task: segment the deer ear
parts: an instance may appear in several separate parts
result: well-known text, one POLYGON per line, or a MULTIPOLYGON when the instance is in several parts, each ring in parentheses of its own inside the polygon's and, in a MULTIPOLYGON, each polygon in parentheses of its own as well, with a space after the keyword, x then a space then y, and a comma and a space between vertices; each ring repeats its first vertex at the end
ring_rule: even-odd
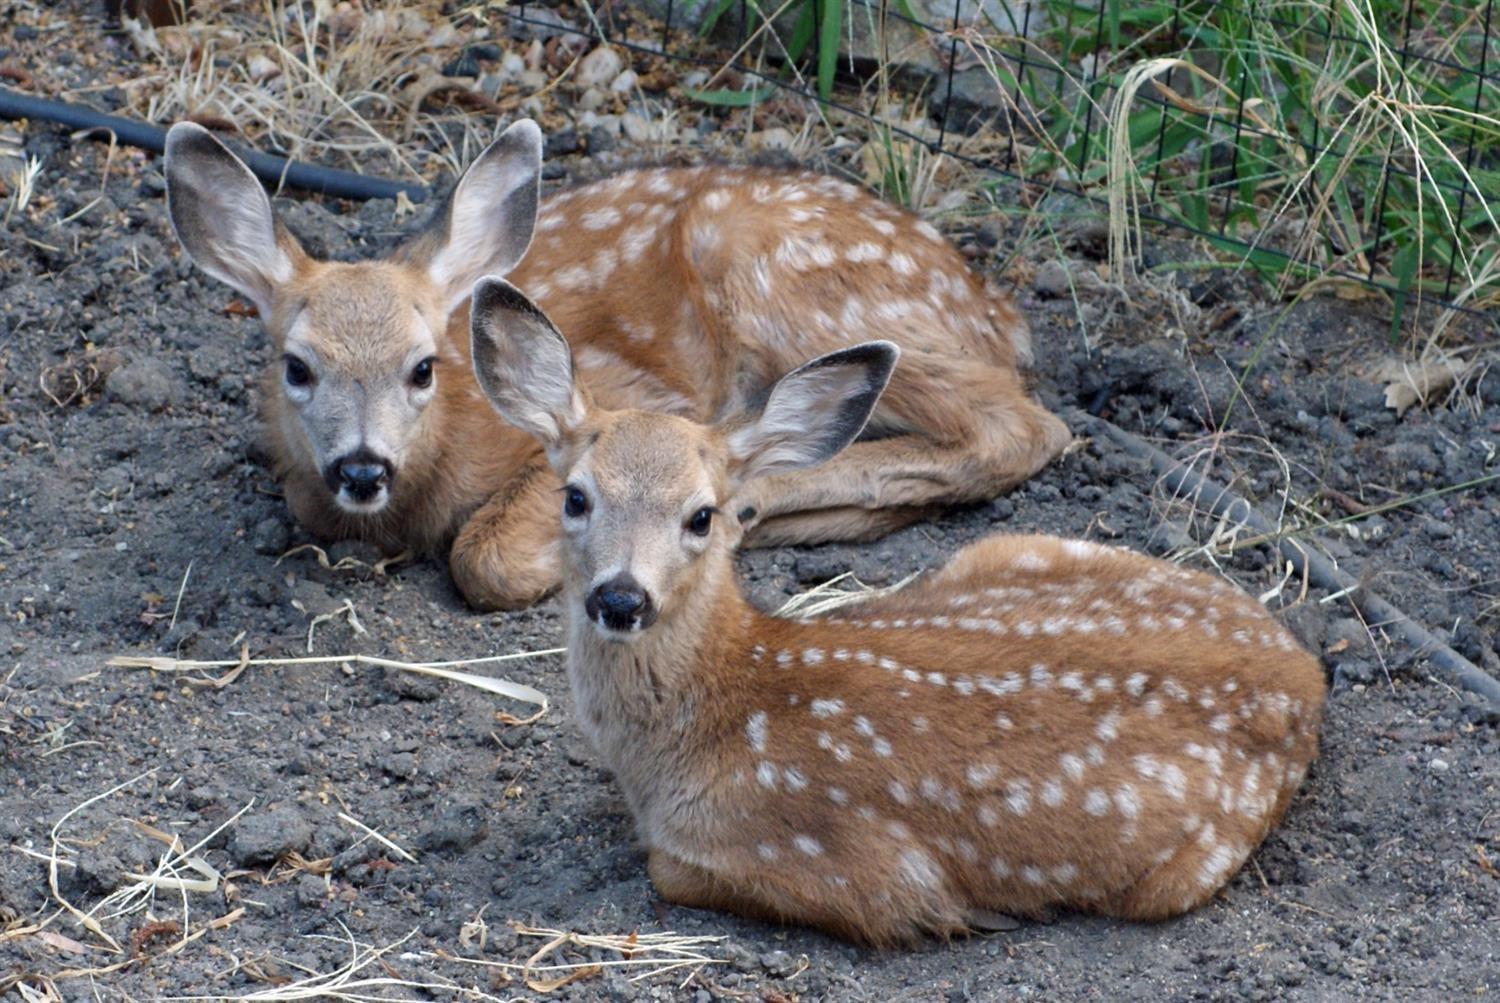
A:
POLYGON ((783 377, 771 389, 761 410, 730 422, 725 434, 734 478, 740 483, 755 477, 813 466, 828 460, 857 438, 864 428, 890 378, 900 352, 891 342, 877 341, 858 345, 816 358, 783 377))
POLYGON ((287 230, 279 226, 264 188, 245 164, 207 130, 193 123, 178 123, 169 130, 165 144, 165 170, 169 218, 183 248, 200 268, 246 295, 266 318, 276 290, 290 280, 304 252, 287 230))
POLYGON ((533 236, 539 200, 543 137, 537 125, 527 118, 513 124, 483 152, 464 173, 447 204, 439 246, 428 262, 429 276, 444 291, 450 311, 468 296, 475 281, 487 275, 504 275, 514 269, 524 255, 533 236))
POLYGON ((509 423, 537 437, 551 456, 563 443, 568 433, 582 422, 587 412, 587 400, 575 380, 571 353, 567 343, 545 314, 517 288, 500 278, 481 278, 472 291, 471 325, 472 355, 477 382, 497 412, 509 423))

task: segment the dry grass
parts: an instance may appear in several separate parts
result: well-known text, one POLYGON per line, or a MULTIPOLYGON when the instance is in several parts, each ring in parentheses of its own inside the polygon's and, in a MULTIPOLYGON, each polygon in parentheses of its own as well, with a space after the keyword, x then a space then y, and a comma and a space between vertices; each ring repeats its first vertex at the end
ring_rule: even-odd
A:
POLYGON ((853 572, 846 572, 792 597, 774 612, 774 616, 786 618, 808 618, 820 616, 845 607, 894 594, 917 578, 917 574, 910 575, 890 586, 878 587, 867 585, 854 576, 853 572))
MULTIPOLYGON (((212 678, 196 675, 187 679, 191 683, 203 686, 224 687, 248 668, 256 666, 279 666, 286 667, 357 664, 388 668, 457 682, 538 707, 536 714, 524 719, 516 719, 513 723, 530 723, 540 719, 551 706, 546 695, 532 687, 506 680, 457 671, 454 667, 501 663, 563 654, 566 649, 556 648, 494 656, 431 662, 407 662, 368 655, 356 654, 286 658, 249 658, 246 644, 239 660, 192 660, 161 656, 114 656, 106 664, 112 667, 146 669, 159 672, 200 674, 210 670, 229 669, 224 676, 212 678)), ((347 605, 324 617, 339 615, 352 608, 347 605)))

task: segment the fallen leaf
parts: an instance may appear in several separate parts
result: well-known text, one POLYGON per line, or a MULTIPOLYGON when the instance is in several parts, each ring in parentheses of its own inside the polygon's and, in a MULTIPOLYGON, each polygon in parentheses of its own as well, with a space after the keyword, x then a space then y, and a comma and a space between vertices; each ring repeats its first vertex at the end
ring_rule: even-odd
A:
POLYGON ((1408 361, 1396 359, 1388 359, 1376 365, 1371 371, 1372 381, 1385 383, 1385 406, 1396 411, 1398 416, 1403 415, 1412 405, 1426 401, 1433 395, 1446 391, 1465 372, 1466 364, 1438 353, 1423 359, 1408 361))
POLYGON ((51 947, 66 954, 75 955, 82 955, 87 953, 87 947, 78 941, 59 933, 49 930, 41 930, 34 935, 38 940, 51 947))

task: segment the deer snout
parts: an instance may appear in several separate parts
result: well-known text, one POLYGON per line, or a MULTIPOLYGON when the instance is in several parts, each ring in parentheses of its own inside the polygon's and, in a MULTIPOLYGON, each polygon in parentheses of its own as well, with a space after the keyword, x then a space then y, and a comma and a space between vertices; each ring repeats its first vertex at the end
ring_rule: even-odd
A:
POLYGON ((622 573, 593 588, 585 601, 585 610, 590 619, 608 631, 628 633, 644 630, 655 621, 656 609, 650 596, 630 574, 622 573))
POLYGON ((365 448, 334 461, 324 470, 324 479, 329 489, 342 501, 346 499, 361 507, 380 501, 394 476, 394 465, 365 448))

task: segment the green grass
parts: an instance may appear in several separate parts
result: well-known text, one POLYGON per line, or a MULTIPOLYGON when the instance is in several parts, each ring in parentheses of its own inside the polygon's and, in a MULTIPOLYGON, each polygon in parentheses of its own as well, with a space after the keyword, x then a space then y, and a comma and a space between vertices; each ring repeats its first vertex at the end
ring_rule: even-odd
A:
MULTIPOLYGON (((1500 16, 1491 27, 1490 52, 1482 53, 1485 4, 1456 0, 1413 0, 1408 34, 1406 0, 1185 0, 1181 3, 1114 0, 1091 0, 1041 0, 1044 29, 1023 40, 1020 24, 984 24, 957 36, 962 65, 981 65, 1020 121, 1012 169, 1037 182, 1081 189, 1110 201, 1117 276, 1129 272, 1138 247, 1141 213, 1190 227, 1231 258, 1276 280, 1286 292, 1342 274, 1371 278, 1390 292, 1395 332, 1416 302, 1437 297, 1480 309, 1500 306, 1500 82, 1480 83, 1478 66, 1500 69, 1500 16), (1017 53, 1031 64, 1017 70, 1017 53)), ((833 91, 841 29, 868 12, 848 0, 750 0, 751 32, 774 37, 781 73, 812 81, 823 98, 833 91)), ((891 153, 891 134, 876 125, 865 139, 891 153)), ((905 191, 898 158, 888 157, 893 195, 905 191)), ((876 107, 889 101, 882 72, 876 107)), ((1440 335, 1450 318, 1444 313, 1430 333, 1440 335)), ((727 12, 739 0, 721 0, 715 15, 727 12)), ((724 94, 703 99, 750 103, 724 94)))

